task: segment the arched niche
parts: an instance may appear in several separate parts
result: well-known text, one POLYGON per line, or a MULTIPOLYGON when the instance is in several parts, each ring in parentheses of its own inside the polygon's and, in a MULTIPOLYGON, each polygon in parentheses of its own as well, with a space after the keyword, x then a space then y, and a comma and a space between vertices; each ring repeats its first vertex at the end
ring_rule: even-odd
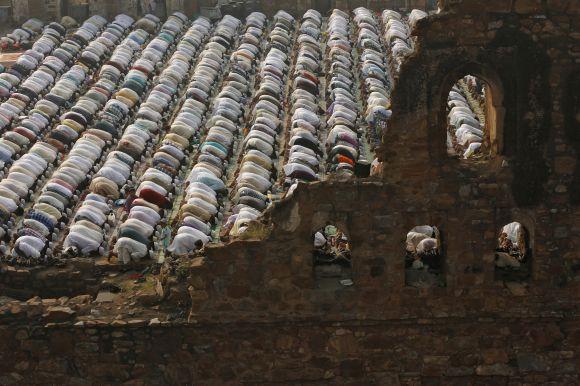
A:
POLYGON ((533 254, 533 237, 529 227, 526 227, 522 222, 516 221, 502 225, 498 232, 498 237, 496 249, 495 266, 495 277, 497 281, 512 282, 523 282, 528 280, 531 275, 531 266, 533 254))
POLYGON ((418 288, 426 288, 441 287, 445 286, 444 269, 444 258, 442 236, 438 227, 433 225, 418 225, 409 230, 406 235, 405 244, 405 285, 418 288))
POLYGON ((431 136, 436 142, 437 153, 442 156, 447 154, 446 137, 446 133, 448 114, 447 102, 450 92, 459 79, 461 79, 467 75, 471 75, 481 80, 485 85, 486 94, 484 111, 486 119, 484 145, 487 151, 492 157, 503 153, 504 149, 504 124, 506 111, 504 105, 504 89, 502 81, 495 71, 484 65, 473 63, 468 63, 457 67, 445 74, 439 87, 439 91, 435 96, 437 98, 434 105, 437 106, 437 115, 432 122, 436 122, 435 126, 431 128, 431 136))

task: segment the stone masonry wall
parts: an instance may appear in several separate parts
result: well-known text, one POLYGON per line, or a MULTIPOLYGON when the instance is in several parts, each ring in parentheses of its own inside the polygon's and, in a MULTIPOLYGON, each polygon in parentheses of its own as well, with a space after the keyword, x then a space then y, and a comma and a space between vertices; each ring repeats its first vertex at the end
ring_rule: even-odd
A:
POLYGON ((500 197, 510 197, 508 206, 521 213, 535 213, 524 223, 538 238, 535 242, 536 254, 545 254, 553 268, 541 267, 539 275, 551 276, 554 283, 576 273, 580 259, 577 234, 578 202, 579 149, 577 136, 571 134, 578 125, 577 107, 568 106, 574 79, 580 68, 579 42, 580 10, 578 2, 488 1, 439 2, 445 12, 422 20, 414 32, 416 39, 416 51, 403 67, 396 84, 392 102, 394 118, 383 140, 384 179, 411 195, 422 183, 433 193, 431 186, 442 180, 443 195, 459 192, 463 199, 462 205, 505 211, 500 197), (447 156, 445 149, 445 103, 450 85, 466 73, 478 76, 489 82, 494 93, 502 96, 504 113, 503 130, 498 136, 499 148, 489 161, 468 162, 447 156), (481 194, 482 201, 471 200, 469 192, 481 194))
POLYGON ((0 354, 0 385, 76 385, 184 385, 327 384, 366 385, 437 385, 442 384, 469 385, 573 385, 579 382, 580 363, 577 350, 580 345, 580 324, 579 320, 559 318, 496 319, 482 318, 459 320, 449 318, 437 320, 363 321, 280 323, 216 323, 193 325, 148 325, 143 321, 115 322, 111 325, 92 324, 30 328, 19 326, 0 328, 0 337, 3 348, 0 354))
MULTIPOLYGON (((402 190, 396 185, 380 182, 328 182, 299 186, 294 197, 276 204, 264 222, 275 225, 265 241, 237 241, 225 246, 210 247, 206 252, 206 257, 194 260, 190 268, 189 282, 192 301, 192 317, 197 320, 212 320, 217 312, 223 320, 301 317, 383 320, 392 318, 473 317, 486 314, 492 317, 526 317, 566 313, 577 314, 579 278, 573 271, 566 271, 561 265, 566 256, 574 259, 578 241, 575 237, 553 239, 549 207, 519 209, 510 197, 509 179, 499 182, 494 174, 492 180, 482 179, 476 184, 455 185, 446 181, 435 181, 416 187, 414 192, 402 190), (437 225, 442 232, 446 284, 445 288, 419 289, 405 286, 404 254, 406 233, 414 226, 424 224, 437 225), (354 286, 326 289, 319 286, 312 269, 312 234, 328 222, 334 224, 347 234, 351 243, 354 286), (514 289, 494 277, 494 254, 499 228, 511 221, 521 221, 530 232, 533 251, 532 276, 527 286, 514 289), (573 247, 562 250, 571 255, 562 256, 544 246, 559 242, 573 247)), ((579 232, 576 224, 570 230, 570 235, 579 232)))

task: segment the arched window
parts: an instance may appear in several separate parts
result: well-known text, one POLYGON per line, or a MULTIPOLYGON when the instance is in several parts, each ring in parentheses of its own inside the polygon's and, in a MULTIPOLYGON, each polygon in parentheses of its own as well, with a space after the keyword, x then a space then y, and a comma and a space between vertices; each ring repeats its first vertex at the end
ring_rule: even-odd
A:
POLYGON ((449 154, 455 154, 465 159, 484 156, 489 152, 489 144, 483 143, 490 140, 487 132, 486 134, 486 118, 485 114, 486 86, 483 81, 471 75, 467 75, 461 79, 453 86, 448 98, 447 146, 449 154))
POLYGON ((445 103, 440 116, 440 121, 446 132, 446 148, 449 155, 463 159, 485 159, 503 151, 503 127, 505 112, 503 105, 503 89, 501 81, 495 74, 479 66, 473 65, 467 65, 447 75, 444 82, 443 96, 445 103))
POLYGON ((344 287, 352 284, 352 275, 351 246, 348 237, 344 232, 334 225, 329 224, 314 233, 313 242, 314 249, 313 254, 313 263, 315 275, 318 278, 334 279, 335 283, 337 278, 344 287))
POLYGON ((443 258, 441 250, 441 236, 437 226, 424 225, 414 227, 406 235, 405 278, 406 285, 421 288, 439 286, 444 286, 443 273, 443 258))
POLYGON ((498 241, 496 249, 495 268, 495 272, 496 280, 511 281, 523 281, 529 278, 530 271, 531 253, 529 234, 523 225, 518 222, 512 222, 502 227, 498 236, 498 241))

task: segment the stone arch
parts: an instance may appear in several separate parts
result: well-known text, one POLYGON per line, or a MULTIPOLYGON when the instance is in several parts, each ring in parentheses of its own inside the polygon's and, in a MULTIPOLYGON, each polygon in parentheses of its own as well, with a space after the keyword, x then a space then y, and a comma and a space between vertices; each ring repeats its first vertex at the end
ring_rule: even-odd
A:
POLYGON ((533 267, 538 264, 535 260, 536 224, 534 217, 524 211, 514 210, 500 217, 499 225, 497 229, 498 239, 496 247, 495 276, 496 280, 503 281, 528 281, 533 275, 533 267), (501 233, 508 224, 518 224, 520 228, 520 233, 521 239, 517 240, 512 239, 510 242, 521 243, 516 249, 519 254, 514 254, 507 250, 501 249, 502 243, 502 238, 501 233), (514 262, 517 266, 513 266, 514 262))
POLYGON ((528 242, 527 246, 530 253, 530 257, 534 257, 535 246, 536 240, 537 226, 536 221, 533 215, 524 210, 519 210, 515 209, 517 210, 512 210, 512 215, 511 219, 523 225, 527 233, 528 242))
POLYGON ((325 288, 331 287, 340 288, 339 284, 348 286, 352 285, 353 272, 352 268, 353 264, 352 257, 352 242, 348 236, 348 233, 338 225, 328 221, 323 227, 316 229, 313 233, 312 264, 313 272, 318 284, 325 288))
MULTIPOLYGON (((415 41, 415 51, 407 59, 395 79, 392 97, 392 118, 378 150, 378 159, 383 162, 384 177, 394 183, 423 179, 427 176, 442 175, 447 169, 447 176, 460 175, 462 169, 453 172, 459 165, 447 156, 444 133, 441 129, 444 95, 449 90, 451 82, 468 71, 483 78, 492 88, 491 116, 496 123, 494 130, 494 145, 496 154, 509 158, 508 164, 514 176, 511 188, 515 200, 519 206, 531 206, 541 201, 548 172, 545 156, 551 129, 551 99, 549 81, 550 62, 546 50, 514 26, 502 25, 492 35, 466 29, 449 30, 449 25, 461 25, 463 20, 461 15, 445 12, 422 19, 413 30, 415 41), (420 173, 406 173, 410 170, 424 170, 420 173)), ((495 162, 493 167, 500 171, 501 163, 495 162)))
MULTIPOLYGON (((436 129, 440 130, 445 127, 447 122, 446 107, 447 97, 454 84, 460 79, 466 75, 472 75, 480 79, 487 85, 486 104, 485 114, 486 116, 486 136, 488 136, 491 155, 502 154, 504 143, 504 122, 505 118, 504 93, 503 82, 495 70, 488 65, 473 62, 469 62, 458 66, 446 74, 442 80, 438 100, 439 109, 436 122, 438 123, 436 129)), ((442 138, 439 132, 436 137, 438 141, 442 138)))
POLYGON ((446 263, 445 258, 443 236, 439 224, 426 224, 417 224, 408 229, 404 242, 405 248, 405 285, 424 288, 428 287, 445 286, 445 279, 446 263))
MULTIPOLYGON (((518 72, 517 63, 496 52, 494 47, 469 47, 455 47, 445 50, 443 55, 439 50, 426 47, 413 54, 405 64, 396 81, 392 102, 393 110, 392 131, 408 129, 406 124, 399 125, 397 120, 422 119, 426 121, 427 127, 422 140, 427 141, 426 149, 434 162, 447 157, 444 130, 446 119, 446 104, 448 95, 454 83, 465 75, 473 75, 484 81, 491 91, 486 113, 491 122, 493 155, 517 153, 518 119, 516 115, 518 85, 511 76, 518 72)), ((385 148, 392 141, 386 136, 383 143, 385 148)), ((392 132, 388 135, 398 135, 392 132)), ((523 81, 521 87, 525 86, 523 81)))

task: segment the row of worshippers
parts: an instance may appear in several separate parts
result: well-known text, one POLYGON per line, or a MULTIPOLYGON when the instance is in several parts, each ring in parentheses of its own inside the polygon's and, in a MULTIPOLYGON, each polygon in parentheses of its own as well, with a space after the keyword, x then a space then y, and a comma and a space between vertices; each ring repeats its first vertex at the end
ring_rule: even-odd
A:
POLYGON ((274 180, 277 175, 275 163, 277 159, 277 152, 282 116, 284 112, 285 88, 290 66, 290 51, 293 45, 294 19, 291 15, 283 11, 279 11, 274 17, 274 24, 268 37, 268 44, 265 50, 266 55, 259 68, 259 82, 253 102, 249 131, 245 135, 242 145, 241 160, 236 174, 236 178, 230 194, 233 206, 233 212, 228 218, 223 228, 224 234, 228 233, 233 236, 237 236, 246 230, 250 221, 257 219, 265 209, 269 202, 268 195, 271 191, 274 180))
MULTIPOLYGON (((65 34, 66 29, 57 23, 51 35, 55 44, 47 55, 42 51, 38 52, 33 49, 44 39, 39 39, 32 48, 19 57, 14 65, 6 72, 6 76, 13 75, 10 79, 14 82, 11 88, 0 88, 0 96, 12 96, 17 93, 23 95, 29 99, 21 99, 25 106, 34 101, 51 85, 55 82, 62 73, 79 57, 79 53, 83 50, 82 60, 90 67, 103 51, 108 49, 108 41, 102 42, 95 38, 107 24, 107 20, 97 15, 86 20, 71 36, 67 38, 56 48, 56 44, 63 38, 57 36, 57 33, 65 34), (89 49, 83 49, 87 44, 89 49), (53 39, 58 38, 58 42, 53 39)), ((124 15, 118 22, 125 24, 128 20, 132 25, 133 19, 124 15)), ((0 108, 3 113, 4 103, 0 108)), ((46 30, 51 30, 49 25, 46 30)))
POLYGON ((376 144, 382 139, 382 134, 376 124, 379 119, 387 120, 391 117, 390 102, 390 98, 391 82, 389 72, 385 58, 386 58, 385 48, 382 43, 379 24, 375 16, 370 10, 361 7, 354 10, 354 19, 358 29, 357 40, 357 44, 359 52, 359 76, 362 81, 361 90, 365 120, 369 126, 371 131, 371 141, 376 144))
MULTIPOLYGON (((40 114, 41 130, 49 126, 45 119, 52 119, 59 107, 57 102, 65 103, 78 89, 81 83, 87 80, 87 70, 93 67, 94 63, 100 61, 117 38, 116 36, 111 40, 105 37, 103 32, 102 36, 91 35, 93 39, 83 50, 79 51, 86 42, 75 44, 81 40, 74 40, 75 35, 63 42, 61 46, 54 51, 52 56, 47 56, 38 69, 31 74, 20 86, 17 91, 12 93, 9 99, 0 106, 0 114, 3 118, 1 127, 6 130, 12 122, 18 124, 17 119, 28 110, 30 105, 36 101, 32 111, 40 114), (78 57, 77 63, 72 70, 66 72, 78 57), (51 90, 46 94, 47 90, 51 90)), ((40 133, 36 130, 19 127, 19 128, 3 135, 3 137, 20 147, 28 147, 40 133)), ((108 27, 116 33, 123 34, 125 29, 133 22, 131 18, 122 17, 108 27)), ((3 147, 2 161, 6 163, 8 158, 14 156, 10 150, 3 147)), ((83 26, 93 24, 87 21, 83 26)), ((96 31, 89 31, 91 34, 96 31)))
MULTIPOLYGON (((104 106, 121 76, 102 71, 99 78, 92 86, 69 110, 65 111, 66 107, 70 105, 82 87, 90 81, 93 72, 80 62, 64 74, 44 98, 37 102, 26 118, 22 119, 16 127, 5 134, 4 138, 0 139, 0 154, 3 162, 8 171, 1 173, 3 178, 0 182, 0 191, 6 194, 0 201, 0 211, 5 229, 14 232, 14 223, 13 216, 18 215, 31 197, 34 189, 42 187, 46 178, 51 174, 58 156, 62 156, 71 143, 79 137, 98 110, 104 106), (35 142, 43 136, 44 141, 35 142)), ((132 19, 121 16, 108 26, 100 36, 107 35, 112 42, 120 41, 132 24, 132 19)), ((128 66, 130 57, 116 55, 117 49, 109 61, 119 66, 128 66)), ((99 61, 107 60, 106 54, 99 61)))
MULTIPOLYGON (((45 75, 49 73, 58 79, 52 88, 40 98, 36 102, 25 118, 20 117, 18 121, 11 130, 7 131, 2 137, 0 148, 0 161, 4 166, 8 165, 32 145, 52 124, 56 117, 66 109, 71 107, 71 103, 81 90, 90 80, 97 66, 109 57, 110 52, 125 34, 127 30, 133 23, 133 19, 124 15, 120 15, 103 30, 101 34, 89 43, 80 54, 68 61, 64 69, 71 68, 58 78, 57 74, 51 71, 49 67, 42 66, 36 71, 45 75), (70 67, 76 57, 78 62, 70 67)), ((23 107, 33 100, 25 96, 31 94, 31 89, 26 87, 28 80, 23 83, 23 88, 29 90, 24 94, 15 92, 12 96, 24 102, 23 107)), ((46 85, 37 83, 38 87, 46 85)))
MULTIPOLYGON (((213 109, 210 111, 210 101, 221 78, 225 73, 227 55, 236 43, 237 34, 241 26, 241 21, 228 15, 219 22, 204 49, 190 79, 186 93, 186 99, 171 126, 170 131, 164 138, 163 145, 154 155, 154 167, 150 167, 142 178, 137 191, 138 202, 130 209, 130 214, 147 207, 161 214, 148 223, 152 227, 141 231, 141 239, 120 238, 116 243, 115 250, 122 261, 144 258, 145 247, 150 244, 154 229, 159 229, 155 234, 157 239, 161 231, 161 226, 166 220, 176 186, 170 182, 177 179, 180 170, 184 168, 189 159, 192 144, 198 143, 201 135, 200 131, 208 114, 212 115, 220 109, 220 97, 225 98, 225 93, 218 94, 213 101, 213 109)), ((196 220, 192 218, 182 218, 175 239, 176 254, 180 252, 180 248, 197 249, 209 240, 210 229, 208 224, 196 220)), ((129 225, 130 219, 120 226, 129 225)), ((169 243, 166 239, 164 247, 169 243)))
POLYGON ((352 54, 351 33, 351 27, 349 15, 343 11, 335 9, 328 20, 328 37, 325 56, 329 62, 326 82, 327 88, 326 92, 327 98, 327 117, 326 126, 329 130, 326 142, 327 160, 329 165, 328 172, 353 176, 355 165, 359 157, 359 140, 356 126, 359 112, 356 94, 356 81, 353 69, 355 65, 352 54))
MULTIPOLYGON (((64 74, 55 85, 42 99, 37 102, 26 118, 21 120, 18 126, 6 134, 4 138, 0 139, 0 156, 4 165, 9 165, 20 156, 26 157, 30 154, 38 153, 39 149, 55 148, 53 151, 64 151, 71 141, 64 138, 76 132, 83 130, 87 122, 98 109, 98 104, 103 105, 107 101, 114 84, 102 71, 99 79, 87 93, 77 101, 73 107, 65 113, 61 114, 70 105, 80 88, 90 80, 92 72, 79 60, 78 64, 74 65, 71 70, 64 74), (47 129, 51 129, 45 136, 45 143, 33 145, 36 141, 47 129), (57 118, 61 124, 52 129, 52 124, 57 118), (8 142, 7 137, 13 140, 8 142), (20 136, 11 133, 18 133, 20 136)), ((127 19, 126 23, 120 24, 117 20, 109 25, 101 35, 108 34, 112 41, 120 40, 131 24, 131 19, 127 19)), ((128 65, 128 59, 124 59, 119 63, 119 57, 115 57, 116 50, 110 60, 118 66, 128 65)), ((43 170, 32 176, 38 178, 43 170)), ((106 59, 106 54, 101 58, 101 62, 106 59)), ((75 134, 71 136, 76 139, 79 135, 75 134)))
MULTIPOLYGON (((135 180, 130 170, 137 170, 141 160, 148 154, 153 142, 160 138, 158 131, 162 128, 165 117, 171 115, 178 94, 203 42, 207 39, 211 26, 207 18, 198 18, 180 39, 168 65, 155 80, 155 85, 135 116, 135 121, 125 131, 115 151, 111 152, 102 168, 98 171, 89 188, 92 196, 87 196, 87 202, 97 198, 104 200, 116 198, 121 194, 134 191, 129 187, 135 180)), ((125 263, 145 257, 149 252, 149 239, 153 233, 153 229, 160 221, 169 204, 171 196, 165 198, 162 194, 175 188, 171 178, 177 174, 181 163, 185 161, 190 141, 194 136, 205 112, 204 101, 187 98, 152 160, 152 166, 143 174, 137 192, 128 194, 126 206, 129 213, 126 220, 118 227, 111 244, 120 261, 125 263)), ((104 250, 105 232, 89 232, 83 228, 77 228, 66 237, 65 249, 87 254, 104 250)), ((222 55, 222 51, 216 48, 215 42, 208 42, 193 72, 192 79, 202 80, 203 84, 210 79, 209 73, 215 71, 215 79, 221 70, 223 64, 214 62, 215 54, 222 55)), ((231 18, 227 18, 215 28, 214 36, 233 37, 231 18)), ((95 207, 84 210, 92 213, 104 222, 110 207, 106 205, 100 214, 95 207)), ((153 51, 142 55, 153 64, 164 60, 152 56, 153 51)), ((166 31, 161 31, 160 36, 168 36, 166 31)), ((183 14, 175 13, 175 17, 180 16, 185 20, 183 14)))
MULTIPOLYGON (((160 74, 154 78, 149 94, 144 90, 141 94, 146 96, 135 114, 131 123, 125 128, 117 145, 94 175, 88 189, 90 195, 81 203, 78 211, 73 217, 74 221, 62 247, 70 254, 85 256, 96 252, 103 254, 107 239, 107 229, 102 227, 103 222, 108 221, 115 227, 115 217, 108 214, 114 209, 110 205, 94 206, 90 204, 95 198, 108 203, 131 191, 141 162, 151 155, 151 149, 159 138, 167 120, 178 101, 177 97, 202 43, 206 38, 212 25, 207 18, 198 18, 183 35, 182 33, 188 19, 181 12, 176 12, 168 18, 161 28, 161 32, 150 42, 134 65, 134 68, 148 75, 148 80, 160 69, 160 74), (92 230, 86 220, 94 225, 92 230), (167 65, 161 70, 166 61, 167 65)), ((133 198, 128 195, 127 204, 130 211, 127 221, 119 227, 113 239, 129 238, 141 241, 150 234, 151 223, 159 220, 159 214, 147 206, 137 206, 144 197, 133 198)), ((147 170, 141 178, 165 184, 173 183, 161 170, 153 167, 147 170)), ((129 87, 120 89, 117 95, 122 94, 122 99, 132 96, 129 87)), ((173 142, 165 136, 162 147, 174 149, 173 142)), ((128 262, 128 257, 122 248, 118 256, 121 261, 128 262)), ((138 250, 146 255, 147 245, 144 251, 138 250)), ((138 189, 136 194, 142 196, 138 189)))
POLYGON ((0 38, 0 47, 2 50, 28 48, 33 40, 37 38, 42 31, 45 25, 44 22, 36 18, 29 19, 20 26, 8 33, 4 37, 0 38))
MULTIPOLYGON (((18 57, 16 61, 11 67, 0 74, 0 98, 4 99, 10 96, 13 91, 28 75, 42 64, 45 58, 50 58, 52 53, 57 47, 62 49, 60 54, 73 53, 78 53, 79 45, 82 44, 82 39, 79 34, 73 39, 69 39, 65 46, 59 47, 67 30, 62 25, 53 22, 44 28, 42 34, 31 47, 18 57)), ((98 17, 92 20, 95 21, 100 20, 98 17)), ((92 23, 88 22, 85 27, 92 23)), ((0 119, 0 126, 3 122, 0 119)), ((97 27, 97 23, 92 26, 97 27)))
POLYGON ((245 28, 238 47, 231 55, 231 68, 224 80, 221 88, 213 103, 211 118, 206 123, 207 135, 200 146, 197 161, 187 177, 184 201, 179 211, 179 227, 169 250, 176 255, 185 255, 194 251, 211 240, 211 224, 215 224, 221 218, 220 207, 221 195, 228 193, 224 181, 227 176, 227 169, 241 121, 244 117, 244 103, 252 95, 251 79, 255 74, 257 61, 262 57, 262 43, 267 21, 266 15, 255 11, 245 19, 245 28))
POLYGON ((401 14, 392 10, 384 10, 382 13, 382 18, 384 38, 385 43, 389 48, 392 73, 398 73, 405 58, 413 52, 414 48, 410 35, 410 29, 412 28, 409 23, 414 24, 419 20, 427 16, 425 12, 418 10, 413 10, 409 18, 409 22, 406 22, 401 14))
MULTIPOLYGON (((125 125, 137 100, 130 100, 124 95, 115 92, 120 73, 106 70, 103 66, 100 80, 107 79, 108 88, 101 91, 93 90, 100 94, 97 104, 105 106, 96 114, 96 119, 88 119, 81 113, 69 111, 71 121, 82 122, 77 131, 64 129, 60 137, 52 130, 48 142, 61 152, 66 153, 67 148, 71 146, 67 156, 52 174, 39 195, 34 201, 32 209, 25 216, 24 224, 18 231, 18 236, 12 251, 13 256, 25 259, 29 262, 45 261, 51 258, 53 242, 58 238, 59 230, 67 223, 72 212, 71 208, 75 205, 79 198, 79 194, 103 160, 107 150, 119 134, 120 129, 125 125), (89 129, 81 129, 86 124, 89 129)), ((152 72, 144 72, 143 68, 137 69, 140 60, 136 60, 122 82, 121 89, 133 89, 136 99, 147 91, 152 72)), ((121 44, 129 48, 129 51, 138 51, 142 46, 129 35, 121 44)), ((148 40, 148 33, 141 30, 137 38, 144 43, 148 40)), ((133 62, 132 55, 123 59, 133 62)), ((63 129, 60 124, 57 128, 63 129)))
POLYGON ((480 152, 484 134, 483 128, 476 113, 473 110, 469 102, 463 89, 456 83, 450 92, 447 103, 449 108, 448 119, 448 141, 451 147, 465 158, 469 158, 480 152))
MULTIPOLYGON (((94 43, 97 36, 107 24, 106 20, 99 16, 95 16, 84 23, 71 37, 66 39, 58 48, 54 49, 50 55, 46 56, 31 49, 29 54, 23 54, 7 72, 0 74, 0 78, 10 80, 10 85, 0 83, 0 96, 9 98, 0 105, 0 131, 6 130, 22 114, 46 92, 75 61, 81 53, 87 55, 94 46, 88 47, 89 43, 94 43), (84 46, 88 48, 83 50, 84 46)), ((102 44, 98 48, 101 52, 107 49, 102 44)))
POLYGON ((298 33, 298 46, 292 78, 292 92, 290 98, 290 121, 289 140, 287 144, 287 158, 283 167, 285 177, 284 186, 291 186, 289 193, 293 190, 298 181, 318 181, 321 170, 321 163, 324 155, 323 148, 318 136, 322 123, 320 116, 322 112, 319 104, 320 92, 320 81, 318 77, 322 69, 321 63, 322 59, 321 33, 322 17, 318 11, 310 9, 304 13, 298 33))
POLYGON ((468 90, 475 101, 481 105, 485 105, 486 91, 485 83, 480 79, 472 75, 466 75, 463 79, 466 85, 468 90))

